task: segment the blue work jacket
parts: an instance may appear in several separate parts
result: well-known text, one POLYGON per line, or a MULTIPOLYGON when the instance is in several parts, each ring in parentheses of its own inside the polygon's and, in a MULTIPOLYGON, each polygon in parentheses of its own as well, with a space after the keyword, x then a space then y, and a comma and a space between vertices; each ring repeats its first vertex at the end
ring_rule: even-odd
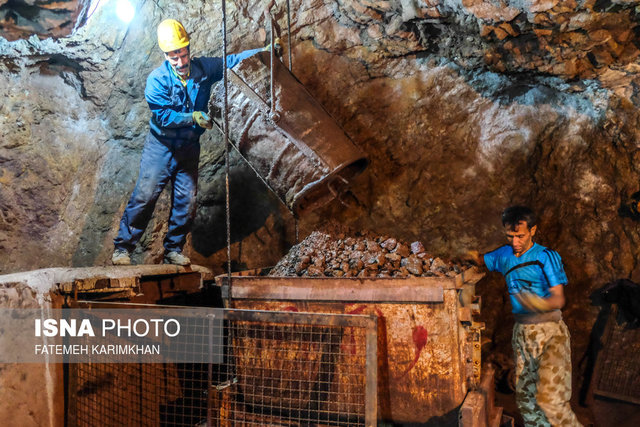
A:
MULTIPOLYGON (((151 133, 161 141, 170 142, 176 140, 198 140, 205 130, 193 122, 192 115, 194 111, 207 111, 212 85, 223 78, 223 62, 221 57, 200 57, 191 59, 191 72, 185 87, 172 70, 170 63, 166 60, 148 75, 145 91, 145 98, 151 110, 150 129, 151 133)), ((227 56, 227 67, 232 68, 244 59, 262 50, 258 48, 227 56)))

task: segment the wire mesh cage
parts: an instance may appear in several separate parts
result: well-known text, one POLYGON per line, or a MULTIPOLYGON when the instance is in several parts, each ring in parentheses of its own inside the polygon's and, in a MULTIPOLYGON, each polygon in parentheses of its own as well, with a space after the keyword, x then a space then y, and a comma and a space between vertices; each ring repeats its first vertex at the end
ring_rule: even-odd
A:
POLYGON ((80 363, 69 365, 68 408, 68 424, 75 426, 238 426, 291 426, 332 425, 347 426, 376 425, 377 346, 376 318, 370 316, 299 313, 224 309, 221 345, 212 346, 205 323, 188 337, 183 337, 182 347, 199 350, 210 363, 119 363, 115 355, 112 363, 80 363))
POLYGON ((596 365, 594 384, 594 394, 630 402, 640 404, 640 359, 638 355, 640 351, 640 328, 631 328, 624 324, 617 321, 618 308, 614 306, 608 318, 606 327, 602 338, 603 346, 596 365))

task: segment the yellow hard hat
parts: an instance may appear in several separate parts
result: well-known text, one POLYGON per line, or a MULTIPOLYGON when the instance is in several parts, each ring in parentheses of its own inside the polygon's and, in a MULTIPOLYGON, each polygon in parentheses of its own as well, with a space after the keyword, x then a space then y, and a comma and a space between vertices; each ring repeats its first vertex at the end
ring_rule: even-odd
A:
POLYGON ((189 45, 189 37, 184 27, 179 21, 172 19, 166 19, 159 24, 157 30, 158 43, 161 50, 165 52, 169 52, 180 49, 189 45))

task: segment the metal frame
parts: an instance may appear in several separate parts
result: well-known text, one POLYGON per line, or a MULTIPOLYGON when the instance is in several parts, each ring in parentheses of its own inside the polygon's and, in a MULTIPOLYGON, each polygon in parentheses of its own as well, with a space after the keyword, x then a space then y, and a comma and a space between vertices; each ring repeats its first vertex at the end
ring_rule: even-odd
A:
MULTIPOLYGON (((254 270, 233 274, 231 278, 227 276, 216 276, 216 282, 222 289, 222 298, 227 299, 245 299, 307 301, 372 302, 421 303, 442 303, 444 299, 444 291, 448 289, 460 289, 464 292, 470 291, 462 289, 463 285, 477 282, 484 275, 476 269, 472 268, 453 277, 410 277, 399 280, 394 278, 344 278, 316 277, 288 277, 266 276, 262 270, 254 270)), ((476 300, 467 313, 470 322, 472 314, 479 313, 479 299, 476 300)))
MULTIPOLYGON (((228 322, 250 322, 263 323, 267 325, 291 325, 341 327, 350 327, 363 329, 365 340, 365 347, 364 424, 368 427, 377 426, 377 386, 378 380, 377 345, 378 321, 377 316, 337 314, 330 314, 229 309, 222 309, 224 313, 224 320, 228 322)), ((216 415, 221 424, 225 426, 224 417, 230 414, 229 408, 225 406, 224 389, 233 384, 232 380, 227 384, 214 384, 213 377, 214 364, 207 364, 207 380, 209 391, 209 397, 206 402, 207 425, 216 425, 216 415)), ((80 425, 77 420, 78 412, 77 398, 75 394, 80 384, 78 371, 79 365, 69 365, 69 373, 67 391, 67 404, 66 425, 73 427, 80 425)), ((96 303, 97 306, 126 308, 162 307, 157 305, 143 304, 116 303, 96 303)), ((140 414, 150 410, 140 405, 140 414)), ((80 305, 93 304, 88 301, 79 301, 80 305)), ((234 351, 231 339, 227 348, 234 351)), ((233 418, 226 421, 233 423, 233 418)), ((140 383, 141 391, 144 385, 140 383)), ((144 368, 141 363, 140 369, 144 368)))

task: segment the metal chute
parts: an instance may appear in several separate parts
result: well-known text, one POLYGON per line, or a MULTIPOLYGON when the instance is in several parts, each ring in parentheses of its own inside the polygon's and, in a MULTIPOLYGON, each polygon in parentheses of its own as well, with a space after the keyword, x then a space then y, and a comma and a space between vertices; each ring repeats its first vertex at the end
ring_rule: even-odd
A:
MULTIPOLYGON (((233 106, 228 112, 230 141, 258 175, 296 217, 321 206, 342 195, 355 177, 364 170, 368 163, 366 157, 328 113, 278 59, 272 60, 270 53, 265 51, 244 60, 233 69, 228 71, 228 103, 233 106)), ((221 107, 223 100, 216 90, 212 102, 212 111, 221 107)))

